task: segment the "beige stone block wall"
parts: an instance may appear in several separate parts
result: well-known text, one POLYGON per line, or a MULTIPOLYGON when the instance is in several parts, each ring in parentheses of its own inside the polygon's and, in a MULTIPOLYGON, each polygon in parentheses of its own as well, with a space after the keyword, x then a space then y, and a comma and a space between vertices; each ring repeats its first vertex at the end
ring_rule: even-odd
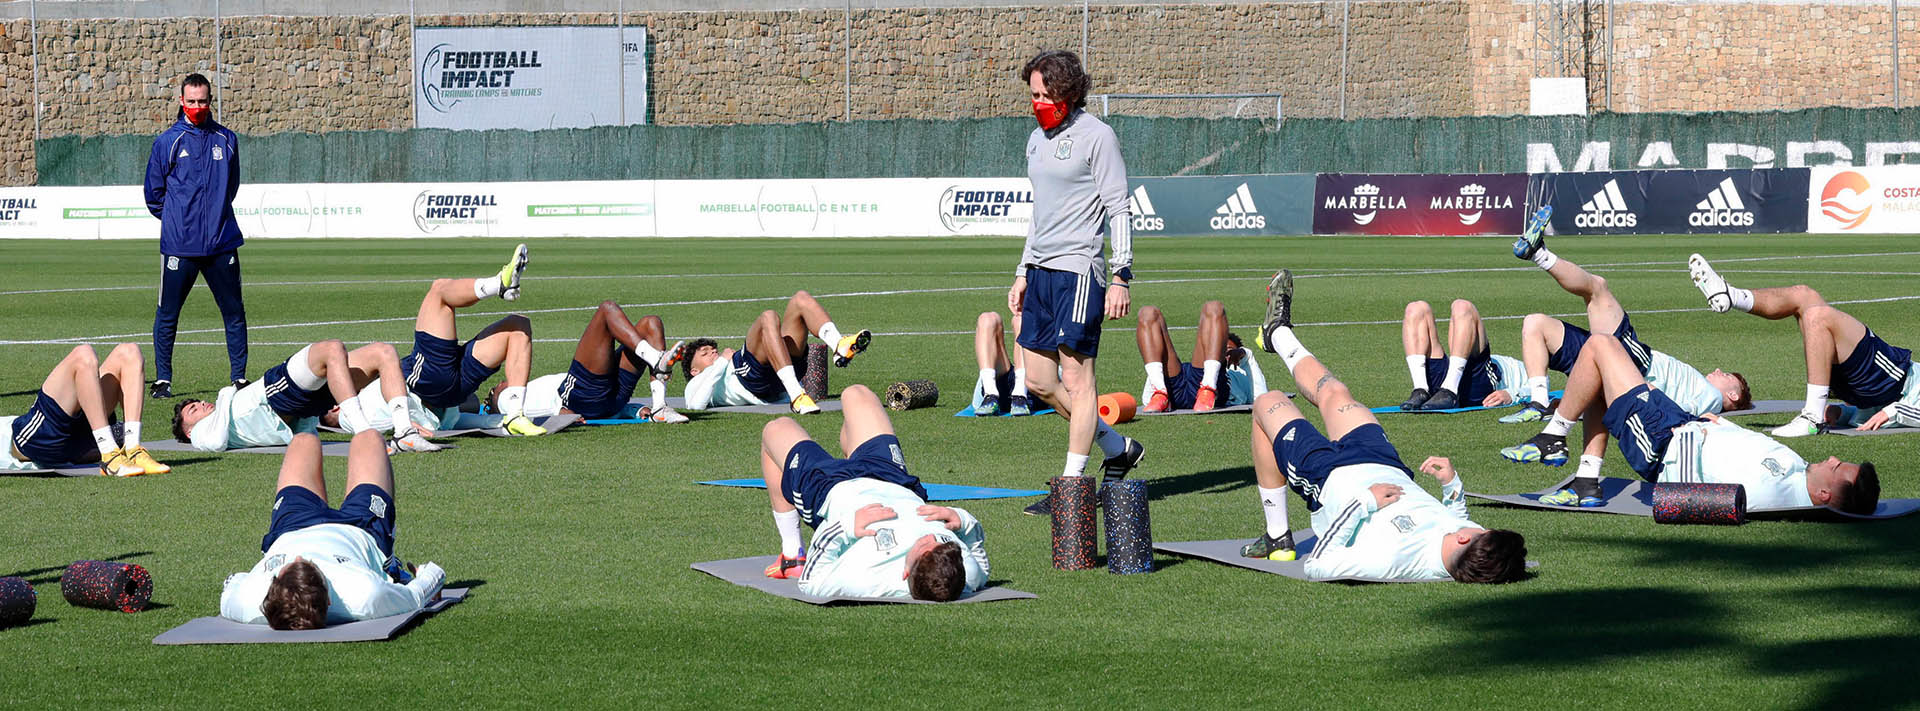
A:
MULTIPOLYGON (((1286 116, 1305 117, 1333 116, 1338 110, 1341 7, 1336 2, 1214 6, 1194 5, 1095 7, 1091 16, 1091 68, 1100 83, 1095 90, 1104 93, 1209 93, 1284 92, 1286 116)), ((1174 116, 1215 115, 1224 108, 1221 103, 1141 102, 1127 106, 1133 113, 1174 116)), ((1242 115, 1271 116, 1271 106, 1263 100, 1242 115)), ((1069 46, 1078 46, 1077 35, 1069 46)))
POLYGON ((0 85, 6 89, 0 97, 0 110, 7 118, 0 122, 0 163, 0 186, 32 185, 35 179, 33 156, 33 107, 31 86, 32 78, 30 26, 27 21, 0 22, 0 85))
POLYGON ((844 114, 845 75, 845 16, 839 11, 783 11, 777 12, 705 13, 629 13, 626 24, 647 26, 650 44, 650 104, 654 122, 665 124, 778 123, 837 120, 844 114))
POLYGON ((406 129, 411 127, 411 36, 406 18, 254 17, 223 20, 222 67, 226 74, 221 96, 221 122, 243 135, 299 131, 406 129))

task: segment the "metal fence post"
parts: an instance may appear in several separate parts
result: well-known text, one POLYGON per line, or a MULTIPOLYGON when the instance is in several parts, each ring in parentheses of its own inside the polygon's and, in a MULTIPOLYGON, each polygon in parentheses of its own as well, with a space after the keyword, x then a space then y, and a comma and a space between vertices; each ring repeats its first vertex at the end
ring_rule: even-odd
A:
POLYGON ((844 40, 846 48, 843 71, 844 103, 845 107, 843 121, 851 122, 851 62, 853 56, 851 34, 851 0, 847 0, 844 7, 844 40))
POLYGON ((1349 58, 1350 12, 1351 0, 1342 0, 1342 7, 1343 15, 1341 41, 1341 57, 1339 97, 1339 117, 1343 120, 1347 118, 1347 82, 1349 58))

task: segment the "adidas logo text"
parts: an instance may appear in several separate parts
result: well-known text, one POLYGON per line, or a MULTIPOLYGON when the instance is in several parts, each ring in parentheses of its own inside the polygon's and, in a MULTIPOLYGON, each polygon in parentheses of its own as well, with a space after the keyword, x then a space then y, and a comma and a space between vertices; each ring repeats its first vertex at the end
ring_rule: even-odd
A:
POLYGON ((1731 177, 1724 179, 1707 197, 1696 205, 1696 211, 1689 214, 1688 223, 1694 226, 1752 226, 1755 221, 1754 213, 1747 210, 1731 177))
POLYGON ((1216 211, 1216 215, 1208 222, 1214 230, 1237 229, 1264 229, 1266 225, 1265 217, 1259 214, 1246 183, 1242 183, 1230 197, 1216 211))
POLYGON ((1131 228, 1135 231, 1162 231, 1165 225, 1163 218, 1158 217, 1144 185, 1135 188, 1129 200, 1131 219, 1131 228))
POLYGON ((1601 190, 1581 206, 1581 212, 1574 217, 1574 224, 1579 227, 1633 227, 1637 225, 1637 215, 1628 210, 1616 180, 1609 180, 1601 190))

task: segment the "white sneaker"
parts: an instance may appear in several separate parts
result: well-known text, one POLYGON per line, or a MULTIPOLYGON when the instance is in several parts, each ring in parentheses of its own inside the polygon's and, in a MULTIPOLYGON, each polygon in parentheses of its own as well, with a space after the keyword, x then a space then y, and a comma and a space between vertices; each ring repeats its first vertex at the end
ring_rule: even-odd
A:
POLYGON ((1701 255, 1696 253, 1689 256, 1688 263, 1690 276, 1693 282, 1706 298, 1710 309, 1717 313, 1726 313, 1731 307, 1731 299, 1726 282, 1701 255))
POLYGON ((498 274, 502 289, 501 297, 507 301, 516 301, 520 295, 520 286, 521 276, 529 262, 527 245, 523 244, 517 245, 513 256, 498 274))
POLYGON ((388 454, 399 452, 432 452, 444 449, 441 445, 436 444, 426 439, 416 432, 412 432, 402 437, 389 441, 388 446, 388 454))
POLYGON ((689 422, 690 418, 676 411, 669 406, 663 406, 654 410, 650 417, 653 422, 660 423, 676 424, 689 422))
POLYGON ((1793 438, 1820 434, 1824 428, 1814 417, 1803 412, 1797 414, 1789 422, 1770 431, 1771 436, 1781 438, 1793 438))

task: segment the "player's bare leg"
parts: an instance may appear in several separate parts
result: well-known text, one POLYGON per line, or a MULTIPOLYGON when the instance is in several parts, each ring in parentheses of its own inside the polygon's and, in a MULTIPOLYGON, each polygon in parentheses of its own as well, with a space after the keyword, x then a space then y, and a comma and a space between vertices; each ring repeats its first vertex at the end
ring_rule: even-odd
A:
POLYGON ((1711 309, 1717 312, 1733 310, 1745 311, 1770 320, 1796 318, 1802 333, 1807 372, 1806 398, 1802 409, 1793 419, 1770 432, 1774 437, 1796 437, 1816 434, 1824 430, 1833 364, 1850 356, 1870 331, 1852 316, 1831 307, 1817 291, 1805 285, 1748 289, 1733 287, 1698 254, 1689 257, 1689 276, 1707 299, 1711 309))
MULTIPOLYGON (((1193 359, 1202 369, 1202 381, 1195 398, 1194 409, 1198 411, 1212 410, 1216 404, 1220 378, 1222 356, 1226 347, 1229 326, 1223 303, 1217 301, 1209 301, 1203 304, 1197 330, 1195 345, 1192 355, 1193 359)), ((1169 356, 1177 357, 1169 347, 1169 356)))
MULTIPOLYGON (((1069 348, 1063 347, 1053 351, 1038 351, 1022 348, 1026 366, 1026 384, 1030 392, 1049 404, 1059 415, 1068 420, 1068 450, 1062 476, 1080 476, 1084 474, 1093 446, 1098 445, 1103 455, 1102 470, 1104 481, 1123 479, 1144 457, 1144 447, 1134 440, 1121 436, 1099 417, 1094 358, 1080 354, 1069 348)), ((1029 515, 1047 515, 1051 513, 1050 497, 1022 510, 1029 515)))
POLYGON ((853 385, 842 392, 841 397, 845 418, 840 434, 840 443, 843 451, 849 455, 860 446, 877 436, 895 434, 882 402, 872 390, 863 385, 853 385))
POLYGON ((804 359, 808 334, 817 336, 832 349, 835 366, 843 367, 870 345, 871 331, 863 330, 851 335, 843 335, 826 311, 808 292, 802 290, 796 292, 789 300, 781 316, 780 329, 792 358, 804 359))
POLYGON ((144 357, 138 346, 131 343, 123 343, 116 346, 100 364, 97 373, 102 399, 101 410, 110 414, 118 407, 122 412, 124 433, 120 448, 124 456, 144 474, 157 474, 170 472, 170 467, 157 461, 143 445, 141 437, 141 425, 145 393, 143 391, 144 357))
MULTIPOLYGON (((276 491, 294 486, 307 489, 323 501, 327 500, 326 488, 322 466, 323 459, 320 439, 311 433, 302 433, 294 436, 285 451, 276 486, 276 491)), ((375 442, 379 441, 376 433, 375 442)))
MULTIPOLYGON (((804 320, 800 321, 798 341, 787 332, 789 319, 770 311, 763 311, 750 327, 746 340, 746 348, 756 359, 775 372, 786 391, 792 406, 792 411, 797 414, 817 414, 822 410, 807 393, 799 379, 795 365, 796 359, 804 357, 806 333, 804 320)), ((794 303, 790 301, 790 313, 803 313, 806 309, 805 304, 811 304, 814 310, 819 306, 803 291, 795 295, 795 301, 805 297, 800 310, 793 310, 794 303)))
POLYGON ((784 464, 794 446, 811 438, 798 422, 790 417, 780 417, 764 426, 761 439, 760 462, 769 497, 776 530, 781 539, 781 553, 774 563, 768 566, 764 572, 770 578, 797 578, 805 571, 805 549, 800 530, 800 514, 792 503, 783 496, 784 464))
MULTIPOLYGON (((1007 395, 1009 410, 1019 410, 1010 414, 1030 415, 1030 407, 1027 403, 1024 368, 1016 368, 1008 356, 1005 344, 1005 326, 999 312, 983 312, 977 317, 974 333, 974 349, 979 375, 977 383, 983 394, 982 401, 975 411, 976 416, 990 417, 999 415, 1001 395, 1007 395), (1012 393, 999 393, 998 377, 1010 370, 1014 371, 1012 393)), ((1014 316, 1014 328, 1017 333, 1020 317, 1014 316)))
POLYGON ((1415 300, 1407 304, 1403 313, 1402 328, 1403 351, 1413 386, 1409 398, 1400 405, 1402 410, 1419 410, 1433 394, 1439 384, 1429 382, 1426 364, 1427 360, 1447 357, 1438 337, 1431 305, 1427 301, 1415 300))
POLYGON ((1146 370, 1146 383, 1141 401, 1141 410, 1147 412, 1163 412, 1172 409, 1169 393, 1168 378, 1179 378, 1183 369, 1180 358, 1172 342, 1163 311, 1156 306, 1149 305, 1139 308, 1136 327, 1136 342, 1146 370))

